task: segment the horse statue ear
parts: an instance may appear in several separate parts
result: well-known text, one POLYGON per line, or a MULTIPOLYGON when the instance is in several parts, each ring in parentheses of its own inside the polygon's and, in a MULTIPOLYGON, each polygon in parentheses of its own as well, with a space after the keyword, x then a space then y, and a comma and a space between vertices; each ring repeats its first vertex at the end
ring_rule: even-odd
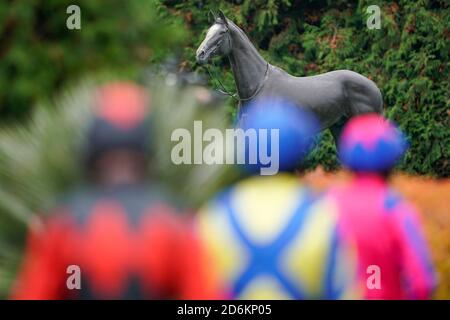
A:
POLYGON ((228 23, 226 18, 222 10, 219 10, 219 16, 220 18, 227 27, 228 27, 228 23))

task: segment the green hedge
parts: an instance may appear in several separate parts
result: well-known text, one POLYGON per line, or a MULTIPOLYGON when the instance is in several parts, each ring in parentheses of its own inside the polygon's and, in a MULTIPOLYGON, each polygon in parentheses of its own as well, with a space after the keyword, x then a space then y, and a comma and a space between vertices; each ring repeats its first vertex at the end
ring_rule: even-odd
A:
MULTIPOLYGON (((368 77, 377 83, 383 94, 386 116, 399 124, 410 140, 410 150, 398 168, 411 173, 426 174, 443 177, 449 176, 450 143, 449 100, 449 30, 450 12, 447 1, 362 1, 326 0, 318 1, 306 0, 294 1, 286 0, 278 1, 268 0, 220 1, 205 2, 194 0, 182 1, 165 1, 167 7, 176 11, 178 16, 181 12, 192 35, 184 53, 187 65, 195 70, 195 51, 209 25, 207 14, 209 9, 215 10, 222 9, 226 15, 244 29, 269 62, 282 67, 289 73, 300 76, 312 75, 338 69, 351 69, 368 77), (381 30, 371 30, 366 27, 367 7, 375 4, 381 8, 381 30)), ((334 144, 330 133, 324 132, 319 146, 308 158, 308 166, 320 164, 328 168, 335 168, 337 163, 334 144)), ((224 70, 222 76, 227 87, 231 89, 234 85, 228 63, 223 59, 224 70)))
MULTIPOLYGON (((204 1, 200 0, 129 0, 93 1, 36 0, 32 1, 4 1, 0 3, 0 122, 26 119, 33 105, 38 101, 52 97, 58 90, 87 73, 98 73, 106 70, 121 74, 132 75, 138 74, 152 62, 158 62, 170 51, 182 52, 183 68, 206 72, 195 64, 195 51, 210 23, 207 17, 208 9, 221 9, 247 32, 267 60, 293 74, 301 76, 316 74, 336 69, 351 69, 372 78, 382 90, 387 116, 396 121, 409 137, 411 147, 400 168, 408 172, 445 177, 449 176, 450 141, 449 110, 449 30, 450 12, 447 1, 421 1, 281 0, 204 1), (80 5, 82 17, 82 29, 71 31, 66 29, 67 7, 71 4, 80 5), (374 4, 380 5, 382 13, 381 30, 370 30, 366 27, 367 7, 374 4)), ((337 164, 331 135, 324 133, 319 146, 309 157, 308 166, 320 164, 333 169, 337 164)), ((226 86, 231 89, 234 84, 228 65, 223 58, 222 76, 226 86)), ((234 106, 230 100, 230 113, 234 113, 234 106)))

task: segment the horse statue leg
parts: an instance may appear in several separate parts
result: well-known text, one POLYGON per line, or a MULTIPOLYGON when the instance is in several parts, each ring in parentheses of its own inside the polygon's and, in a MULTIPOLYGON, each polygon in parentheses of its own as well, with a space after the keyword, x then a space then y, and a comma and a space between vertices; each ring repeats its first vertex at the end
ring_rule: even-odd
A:
POLYGON ((329 128, 334 139, 336 147, 338 146, 339 140, 342 132, 346 124, 350 118, 345 116, 342 116, 338 121, 329 128))

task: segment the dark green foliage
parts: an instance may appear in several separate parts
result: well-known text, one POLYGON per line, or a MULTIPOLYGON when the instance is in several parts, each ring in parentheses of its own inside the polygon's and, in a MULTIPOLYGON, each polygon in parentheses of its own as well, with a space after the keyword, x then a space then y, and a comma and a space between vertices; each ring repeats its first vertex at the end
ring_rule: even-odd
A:
MULTIPOLYGON (((386 115, 397 122, 409 137, 411 148, 399 168, 412 173, 428 174, 442 177, 449 176, 450 141, 449 110, 449 30, 450 12, 447 1, 433 0, 410 1, 290 0, 236 0, 232 1, 172 0, 89 1, 36 0, 32 1, 4 1, 0 3, 0 102, 1 122, 10 119, 23 120, 36 102, 52 97, 58 90, 86 73, 97 74, 106 70, 132 77, 153 62, 157 62, 173 49, 183 56, 183 70, 192 69, 207 73, 195 64, 195 51, 211 22, 208 18, 208 11, 222 9, 226 15, 243 28, 268 61, 283 68, 290 73, 299 76, 312 75, 337 69, 351 69, 373 79, 382 90, 386 115), (82 30, 69 31, 66 27, 67 6, 74 3, 80 6, 82 15, 82 30), (381 7, 381 30, 370 30, 366 27, 367 7, 375 3, 381 7)), ((332 137, 325 132, 318 148, 309 157, 308 166, 320 164, 329 169, 337 166, 332 137)), ((228 64, 224 58, 217 62, 225 85, 232 92, 234 84, 228 64)), ((229 114, 235 115, 235 101, 229 101, 229 114)))
POLYGON ((178 23, 177 19, 164 19, 169 12, 156 1, 126 0, 97 1, 85 0, 74 1, 68 0, 37 0, 33 1, 0 1, 0 67, 0 104, 1 120, 10 119, 22 119, 36 102, 54 95, 56 89, 63 88, 69 80, 74 81, 87 73, 98 73, 106 70, 121 74, 130 75, 134 74, 151 60, 157 60, 167 52, 168 48, 179 42, 184 30, 178 23), (70 15, 66 13, 67 6, 77 4, 81 10, 81 30, 67 30, 66 21, 70 15))
MULTIPOLYGON (((270 63, 280 66, 293 75, 301 76, 312 75, 338 69, 350 69, 368 77, 377 83, 383 93, 386 116, 398 123, 408 136, 411 148, 399 168, 408 172, 446 177, 450 173, 449 78, 449 31, 450 11, 446 1, 343 1, 265 1, 261 0, 227 1, 165 1, 166 6, 183 15, 191 33, 189 45, 185 47, 184 56, 188 67, 195 68, 195 51, 210 23, 207 16, 207 11, 222 9, 228 17, 242 27, 270 63), (381 30, 369 30, 366 25, 368 6, 375 4, 381 8, 381 30)), ((320 141, 319 148, 313 151, 307 162, 311 166, 320 164, 329 169, 337 167, 332 137, 327 131, 320 141)), ((232 76, 226 61, 221 59, 223 81, 227 88, 234 88, 232 76)), ((233 115, 235 102, 230 101, 230 109, 233 115)))

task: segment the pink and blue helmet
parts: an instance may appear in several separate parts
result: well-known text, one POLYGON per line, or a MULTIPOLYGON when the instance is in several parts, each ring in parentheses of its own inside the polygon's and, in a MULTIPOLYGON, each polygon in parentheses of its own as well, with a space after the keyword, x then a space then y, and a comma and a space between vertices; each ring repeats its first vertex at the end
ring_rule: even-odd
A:
POLYGON ((386 172, 393 168, 397 161, 401 159, 407 148, 407 143, 403 134, 395 125, 380 115, 376 114, 365 114, 352 119, 345 128, 340 139, 339 148, 339 156, 342 163, 351 170, 361 172, 386 172))

